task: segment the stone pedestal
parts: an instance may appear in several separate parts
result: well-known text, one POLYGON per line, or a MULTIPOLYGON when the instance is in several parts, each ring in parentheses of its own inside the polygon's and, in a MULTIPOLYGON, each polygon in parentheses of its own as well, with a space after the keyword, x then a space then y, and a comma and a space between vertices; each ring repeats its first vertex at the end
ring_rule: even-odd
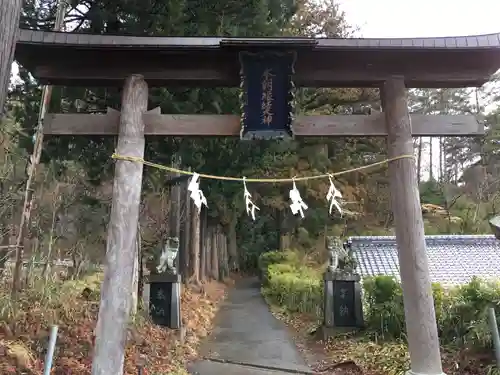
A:
POLYGON ((145 302, 145 307, 148 309, 150 317, 155 324, 173 329, 179 329, 181 326, 180 299, 180 293, 181 275, 161 274, 159 275, 150 275, 146 281, 144 291, 145 302))
POLYGON ((363 328, 364 324, 363 320, 361 288, 359 275, 346 273, 339 271, 327 271, 324 275, 324 317, 322 329, 324 339, 339 332, 347 332, 363 328))

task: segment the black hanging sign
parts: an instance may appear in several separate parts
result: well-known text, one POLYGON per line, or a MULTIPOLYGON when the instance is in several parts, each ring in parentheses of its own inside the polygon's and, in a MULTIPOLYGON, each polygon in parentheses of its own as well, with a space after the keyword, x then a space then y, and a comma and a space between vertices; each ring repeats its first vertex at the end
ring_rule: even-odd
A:
POLYGON ((293 83, 294 65, 296 57, 295 52, 262 52, 258 53, 240 52, 241 80, 241 139, 268 139, 293 137, 292 125, 295 102, 295 87, 293 83))

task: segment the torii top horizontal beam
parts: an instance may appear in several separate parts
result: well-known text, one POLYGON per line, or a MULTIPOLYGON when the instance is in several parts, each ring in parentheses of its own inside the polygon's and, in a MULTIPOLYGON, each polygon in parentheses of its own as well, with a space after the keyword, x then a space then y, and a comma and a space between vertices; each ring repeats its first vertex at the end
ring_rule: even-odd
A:
POLYGON ((121 86, 125 78, 132 74, 142 74, 151 86, 212 86, 238 87, 240 67, 238 56, 240 51, 279 50, 295 50, 297 54, 294 81, 298 86, 313 87, 377 87, 391 76, 404 76, 407 87, 456 87, 479 86, 485 83, 500 66, 500 34, 460 37, 399 39, 262 38, 182 37, 147 37, 85 34, 20 30, 15 56, 17 61, 31 72, 41 83, 57 85, 100 86, 121 86))

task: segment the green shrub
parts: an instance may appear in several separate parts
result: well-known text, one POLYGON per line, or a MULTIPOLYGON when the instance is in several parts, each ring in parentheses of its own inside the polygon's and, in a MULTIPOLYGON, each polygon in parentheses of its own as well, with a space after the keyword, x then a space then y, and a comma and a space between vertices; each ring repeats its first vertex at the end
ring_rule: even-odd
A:
POLYGON ((492 343, 487 318, 487 307, 496 307, 497 315, 499 311, 498 307, 500 300, 500 287, 498 283, 491 282, 487 282, 474 278, 470 283, 453 289, 446 297, 445 308, 440 320, 438 321, 441 329, 441 338, 447 342, 471 346, 491 347, 492 343))
POLYGON ((263 293, 271 302, 280 306, 291 312, 307 313, 321 316, 323 301, 322 297, 323 295, 321 278, 317 272, 300 264, 300 258, 298 253, 292 250, 288 250, 283 252, 271 252, 262 254, 259 260, 263 284, 263 293))
POLYGON ((365 323, 368 328, 383 338, 399 338, 404 336, 405 325, 403 303, 403 295, 401 285, 392 277, 386 276, 366 277, 363 282, 365 305, 365 323))
POLYGON ((300 261, 299 255, 296 251, 290 250, 284 251, 274 251, 262 253, 259 257, 258 263, 259 267, 260 276, 262 281, 264 285, 268 285, 268 276, 269 266, 276 264, 281 264, 298 265, 300 261))
MULTIPOLYGON (((500 312, 500 283, 487 282, 474 278, 471 282, 463 286, 447 289, 437 283, 432 284, 432 289, 439 332, 442 343, 487 348, 491 347, 491 337, 487 323, 487 308, 491 306, 496 307, 500 312)), ((263 293, 272 303, 280 306, 293 313, 306 313, 315 316, 318 320, 322 320, 323 298, 323 283, 320 273, 303 265, 297 252, 290 250, 282 252, 270 252, 260 255, 259 264, 263 278, 263 293)), ((386 276, 367 277, 363 281, 364 296, 364 315, 366 328, 380 339, 406 340, 403 295, 401 284, 392 277, 386 276)))
POLYGON ((440 322, 449 301, 445 292, 445 290, 441 284, 437 283, 432 283, 432 290, 434 301, 435 310, 437 321, 440 322))
POLYGON ((300 273, 300 271, 295 265, 291 264, 284 263, 280 264, 273 264, 268 267, 268 275, 270 280, 273 276, 282 274, 287 273, 300 273))
POLYGON ((291 250, 286 250, 284 251, 273 251, 262 253, 259 258, 259 267, 263 269, 267 267, 272 264, 284 263, 291 264, 298 264, 299 260, 299 255, 297 251, 291 250))
POLYGON ((323 289, 321 279, 316 275, 312 275, 310 271, 297 269, 285 273, 283 268, 274 266, 269 269, 269 281, 268 285, 264 290, 265 295, 273 302, 283 307, 290 312, 295 312, 313 314, 320 317, 322 313, 323 297, 323 289))
MULTIPOLYGON (((395 338, 399 339, 405 337, 405 321, 403 297, 403 292, 400 283, 394 278, 390 276, 378 276, 364 278, 363 284, 365 305, 365 322, 368 328, 382 338, 395 338)), ((432 283, 432 290, 435 303, 436 316, 439 322, 445 309, 445 290, 439 283, 432 283)))
MULTIPOLYGON (((432 287, 437 321, 441 340, 443 344, 454 344, 485 347, 491 347, 491 337, 487 323, 487 307, 492 306, 498 306, 500 302, 500 284, 482 281, 475 278, 465 285, 446 290, 439 284, 435 283, 432 287)), ((379 337, 387 339, 405 339, 404 305, 401 285, 393 277, 381 276, 367 278, 363 281, 365 305, 365 322, 368 328, 379 337)))

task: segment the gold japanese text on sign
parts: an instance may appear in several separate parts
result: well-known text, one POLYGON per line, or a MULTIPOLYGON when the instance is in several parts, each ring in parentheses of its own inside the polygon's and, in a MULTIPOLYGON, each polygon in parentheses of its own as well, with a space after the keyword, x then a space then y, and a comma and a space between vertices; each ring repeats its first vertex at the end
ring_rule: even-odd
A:
POLYGON ((272 77, 275 76, 270 69, 266 69, 262 74, 261 83, 262 91, 261 104, 263 123, 269 126, 272 122, 273 118, 272 106, 273 102, 273 82, 272 77))

